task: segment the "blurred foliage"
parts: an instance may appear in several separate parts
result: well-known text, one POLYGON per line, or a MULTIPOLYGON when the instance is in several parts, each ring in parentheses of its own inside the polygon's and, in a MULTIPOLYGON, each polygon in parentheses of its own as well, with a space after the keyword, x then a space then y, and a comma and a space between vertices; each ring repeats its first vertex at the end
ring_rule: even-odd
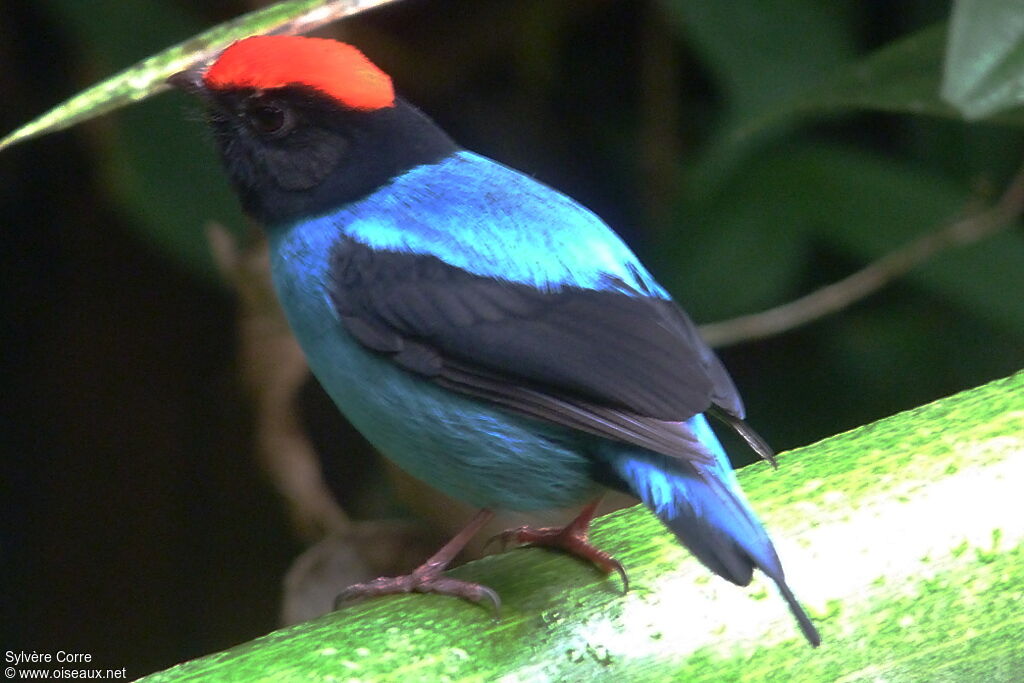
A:
MULTIPOLYGON (((698 320, 708 321, 770 307, 844 274, 958 215, 983 187, 998 188, 1021 154, 1016 84, 1024 77, 1024 48, 1012 10, 1018 3, 955 2, 951 25, 933 5, 782 0, 619 2, 448 2, 396 4, 339 28, 396 75, 397 83, 469 146, 542 176, 599 211, 645 254, 655 271, 698 320), (415 31, 418 17, 447 16, 446 28, 432 39, 415 31), (998 129, 942 121, 993 115, 998 129), (505 22, 488 43, 480 27, 499 19, 505 22), (641 157, 672 149, 664 164, 641 157), (826 254, 845 268, 822 269, 826 254), (452 47, 445 36, 473 36, 452 47), (514 149, 520 142, 540 148, 532 153, 514 149), (593 162, 606 167, 603 175, 588 167, 593 162), (668 192, 644 192, 648 187, 668 187, 668 192)), ((118 114, 118 126, 105 128, 98 147, 111 193, 135 216, 140 235, 202 275, 213 274, 200 224, 212 218, 236 227, 244 224, 196 123, 180 124, 181 99, 164 97, 118 114)), ((924 318, 928 307, 942 306, 950 323, 996 342, 978 347, 976 355, 997 356, 1006 372, 1021 364, 1024 304, 1007 293, 1024 284, 1024 241, 1019 228, 959 252, 945 254, 911 273, 902 287, 863 305, 877 308, 877 332, 895 348, 916 348, 922 368, 942 366, 935 345, 924 342, 904 319, 881 323, 888 315, 881 301, 902 297, 917 299, 924 318)), ((200 31, 204 21, 181 2, 146 0, 125 11, 119 3, 46 0, 47 5, 79 38, 91 61, 121 67, 200 31)), ((848 334, 849 316, 819 331, 819 342, 838 348, 826 338, 848 334)), ((958 385, 907 376, 904 384, 954 390, 958 385)), ((860 365, 867 382, 884 364, 860 365)), ((907 404, 931 397, 908 390, 907 404)))

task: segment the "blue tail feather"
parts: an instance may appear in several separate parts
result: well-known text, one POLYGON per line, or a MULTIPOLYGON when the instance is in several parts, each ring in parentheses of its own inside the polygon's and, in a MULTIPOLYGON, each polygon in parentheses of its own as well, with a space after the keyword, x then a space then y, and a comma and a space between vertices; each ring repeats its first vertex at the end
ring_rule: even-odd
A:
POLYGON ((681 463, 662 456, 637 451, 618 454, 612 465, 632 492, 640 498, 696 557, 713 572, 734 583, 744 586, 750 582, 754 568, 760 569, 775 582, 808 640, 815 646, 821 641, 818 633, 788 587, 779 558, 770 539, 742 493, 723 448, 702 414, 687 421, 697 443, 715 460, 710 464, 681 463))

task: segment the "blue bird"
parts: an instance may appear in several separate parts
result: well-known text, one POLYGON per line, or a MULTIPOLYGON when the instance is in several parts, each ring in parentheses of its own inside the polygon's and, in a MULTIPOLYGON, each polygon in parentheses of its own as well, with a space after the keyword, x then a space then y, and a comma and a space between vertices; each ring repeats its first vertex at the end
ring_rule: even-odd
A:
POLYGON ((470 525, 410 576, 382 578, 346 589, 344 599, 413 591, 443 593, 500 604, 494 590, 443 575, 444 568, 497 509, 525 511, 585 505, 579 517, 563 529, 515 529, 502 535, 506 541, 562 547, 626 578, 621 563, 589 543, 586 532, 600 496, 608 488, 635 494, 711 572, 745 586, 757 567, 775 582, 811 645, 819 645, 819 634, 787 586, 777 552, 739 488, 726 454, 708 423, 709 414, 736 430, 769 461, 772 452, 745 422, 742 401, 725 369, 685 314, 609 227, 575 201, 505 166, 460 148, 424 115, 395 94, 390 79, 354 48, 336 41, 290 36, 257 36, 233 44, 207 70, 193 69, 171 78, 172 83, 203 98, 224 166, 245 208, 269 233, 274 286, 314 374, 345 416, 377 449, 408 472, 451 496, 482 508, 470 525))

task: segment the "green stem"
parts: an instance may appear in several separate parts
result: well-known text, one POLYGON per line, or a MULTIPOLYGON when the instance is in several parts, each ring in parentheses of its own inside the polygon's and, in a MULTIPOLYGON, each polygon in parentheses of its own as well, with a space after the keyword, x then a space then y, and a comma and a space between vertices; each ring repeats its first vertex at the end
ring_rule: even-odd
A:
POLYGON ((592 539, 624 562, 634 589, 623 596, 619 582, 570 557, 541 549, 516 550, 465 565, 452 573, 493 587, 503 597, 503 619, 496 623, 484 609, 456 599, 420 594, 369 601, 152 675, 147 681, 215 680, 398 681, 416 680, 503 681, 706 681, 1011 680, 1024 669, 1024 493, 1024 372, 782 455, 777 473, 760 463, 744 469, 739 478, 776 541, 796 594, 806 603, 825 640, 818 651, 807 647, 770 583, 759 576, 749 588, 738 588, 710 575, 644 510, 632 507, 596 521, 592 539))

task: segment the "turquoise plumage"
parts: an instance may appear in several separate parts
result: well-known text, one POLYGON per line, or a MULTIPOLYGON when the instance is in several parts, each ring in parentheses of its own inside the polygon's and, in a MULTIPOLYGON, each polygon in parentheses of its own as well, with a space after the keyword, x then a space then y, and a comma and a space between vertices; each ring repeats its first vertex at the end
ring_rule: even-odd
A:
MULTIPOLYGON (((253 37, 230 47, 207 72, 183 74, 175 83, 205 98, 226 168, 247 210, 263 224, 270 238, 273 280, 284 310, 318 380, 352 424, 397 465, 447 494, 485 509, 468 528, 410 576, 380 579, 348 589, 346 597, 428 590, 498 603, 492 590, 444 576, 442 570, 494 509, 535 510, 585 504, 610 487, 635 494, 712 572, 744 586, 758 568, 777 583, 807 639, 816 646, 820 637, 788 587, 774 546, 740 490, 728 460, 705 415, 719 417, 768 459, 772 453, 743 421, 743 405, 727 372, 685 315, 616 234, 589 210, 547 186, 487 158, 462 150, 421 113, 392 93, 390 80, 352 47, 313 38, 253 37)), ((589 544, 585 535, 595 502, 564 530, 516 530, 507 538, 568 548, 605 569, 623 571, 621 564, 589 544)))

